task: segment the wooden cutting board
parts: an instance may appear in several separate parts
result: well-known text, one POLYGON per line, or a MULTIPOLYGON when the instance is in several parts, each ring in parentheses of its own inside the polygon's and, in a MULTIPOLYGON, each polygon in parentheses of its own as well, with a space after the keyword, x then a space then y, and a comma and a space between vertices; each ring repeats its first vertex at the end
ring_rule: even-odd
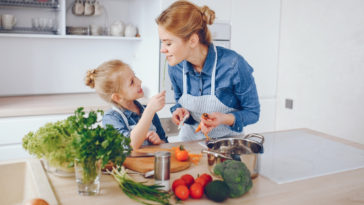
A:
MULTIPOLYGON (((154 170, 154 157, 137 157, 131 158, 133 157, 128 158, 124 161, 123 165, 127 168, 137 172, 144 173, 149 171, 154 170)), ((190 167, 191 163, 190 161, 185 161, 183 162, 179 161, 175 158, 174 151, 171 150, 173 149, 153 148, 143 148, 136 151, 146 153, 152 153, 160 151, 167 151, 171 152, 171 159, 170 170, 172 173, 181 171, 186 169, 190 167)))

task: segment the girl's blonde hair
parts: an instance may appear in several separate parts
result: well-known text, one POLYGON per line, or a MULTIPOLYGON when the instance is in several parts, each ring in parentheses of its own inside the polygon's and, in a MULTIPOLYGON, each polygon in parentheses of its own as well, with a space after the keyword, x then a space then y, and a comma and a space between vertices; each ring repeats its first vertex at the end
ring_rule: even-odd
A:
POLYGON ((121 89, 121 85, 122 77, 121 79, 122 72, 126 69, 130 69, 128 65, 123 62, 119 60, 112 60, 105 62, 95 69, 91 69, 87 71, 85 79, 85 84, 90 87, 95 89, 96 91, 102 99, 108 102, 113 103, 111 96, 114 93, 120 93, 121 89))
POLYGON ((156 19, 156 23, 161 26, 163 26, 166 30, 179 37, 186 41, 190 38, 191 35, 195 33, 199 36, 199 40, 201 44, 208 46, 212 41, 210 32, 206 26, 212 24, 215 19, 215 12, 208 7, 207 6, 199 7, 187 1, 177 1, 170 6, 160 14, 160 16, 156 19))

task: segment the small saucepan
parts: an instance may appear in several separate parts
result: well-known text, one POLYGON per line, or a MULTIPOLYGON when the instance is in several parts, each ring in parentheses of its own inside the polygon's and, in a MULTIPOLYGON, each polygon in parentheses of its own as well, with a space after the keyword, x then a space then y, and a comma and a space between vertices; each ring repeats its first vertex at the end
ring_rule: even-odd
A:
POLYGON ((264 140, 264 136, 255 133, 251 134, 247 134, 242 138, 233 137, 215 139, 207 141, 206 144, 209 149, 202 150, 202 153, 207 153, 208 167, 211 173, 214 174, 213 170, 216 165, 228 159, 232 160, 236 160, 244 162, 251 174, 252 179, 253 178, 257 177, 259 173, 260 161, 260 154, 264 153, 263 146, 264 140))

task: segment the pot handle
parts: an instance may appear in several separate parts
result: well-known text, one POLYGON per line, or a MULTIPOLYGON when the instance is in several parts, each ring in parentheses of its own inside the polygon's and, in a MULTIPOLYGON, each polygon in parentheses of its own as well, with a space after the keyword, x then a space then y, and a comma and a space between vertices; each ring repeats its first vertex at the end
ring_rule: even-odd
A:
POLYGON ((201 152, 202 153, 210 154, 215 156, 216 157, 221 157, 221 158, 233 160, 232 158, 224 155, 223 154, 208 150, 204 149, 202 149, 201 152))
POLYGON ((250 133, 252 134, 248 134, 244 136, 244 139, 249 139, 257 143, 262 145, 264 142, 264 136, 256 133, 250 133), (254 138, 258 138, 260 141, 255 140, 254 138))

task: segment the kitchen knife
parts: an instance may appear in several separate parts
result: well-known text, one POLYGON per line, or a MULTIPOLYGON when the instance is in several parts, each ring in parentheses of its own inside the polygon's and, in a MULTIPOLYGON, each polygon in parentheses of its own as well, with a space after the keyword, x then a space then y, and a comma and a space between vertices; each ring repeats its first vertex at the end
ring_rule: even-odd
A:
POLYGON ((182 126, 189 116, 189 114, 187 115, 185 115, 182 120, 181 119, 179 126, 178 124, 178 129, 181 129, 182 126))
POLYGON ((155 156, 154 153, 150 153, 136 152, 131 152, 129 156, 127 157, 154 157, 155 156))

